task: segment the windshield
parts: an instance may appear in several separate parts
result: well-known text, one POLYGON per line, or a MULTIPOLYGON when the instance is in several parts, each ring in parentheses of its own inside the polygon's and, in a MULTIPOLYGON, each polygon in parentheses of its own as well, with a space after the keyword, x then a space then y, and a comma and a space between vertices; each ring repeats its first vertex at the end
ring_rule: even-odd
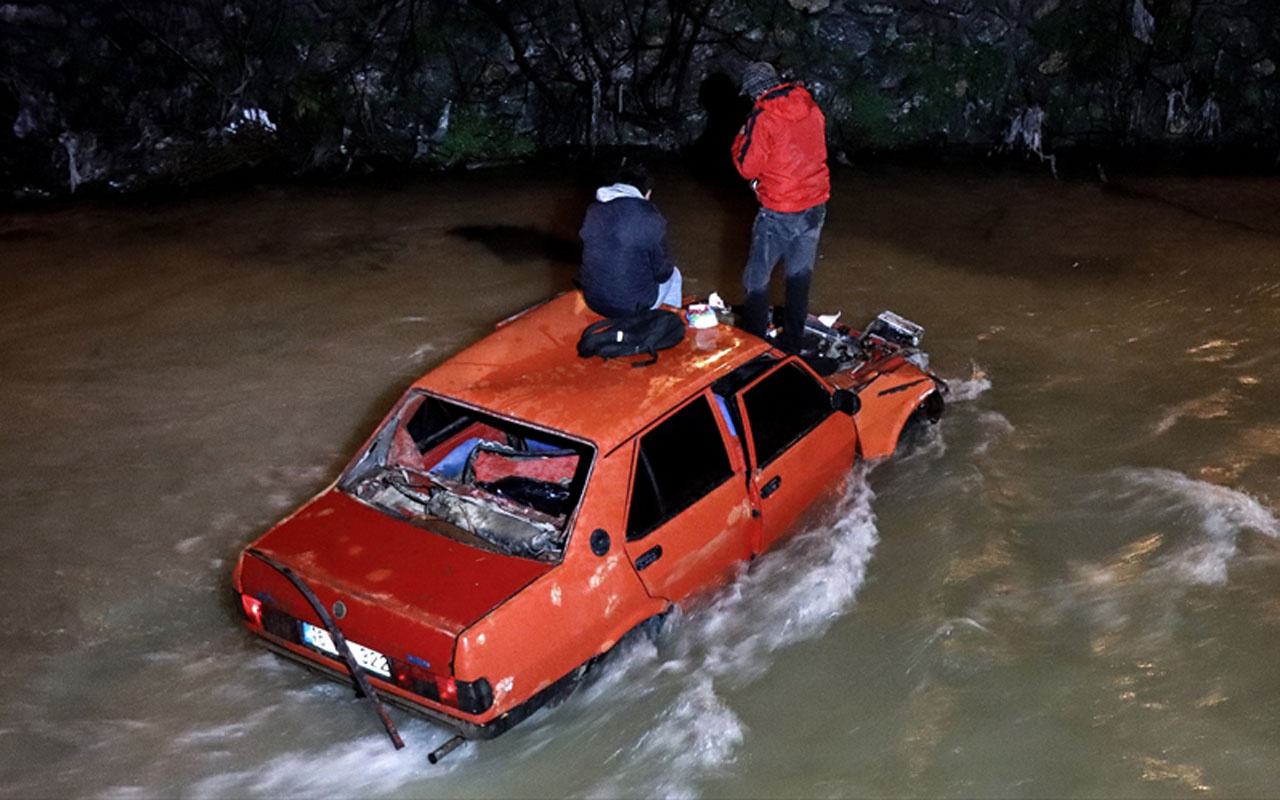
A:
POLYGON ((562 553, 568 521, 579 501, 593 453, 588 444, 495 417, 418 391, 409 395, 338 484, 340 489, 381 511, 475 546, 524 557, 553 561, 562 553))

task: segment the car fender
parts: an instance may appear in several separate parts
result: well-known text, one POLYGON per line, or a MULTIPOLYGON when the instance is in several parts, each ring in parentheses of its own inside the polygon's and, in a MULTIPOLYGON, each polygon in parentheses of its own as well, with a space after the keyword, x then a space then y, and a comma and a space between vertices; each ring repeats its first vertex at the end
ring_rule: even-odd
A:
POLYGON ((596 570, 597 584, 569 577, 573 571, 552 570, 461 634, 457 641, 453 674, 460 680, 488 679, 494 691, 494 717, 521 704, 567 674, 613 647, 626 633, 650 617, 667 609, 667 602, 647 595, 620 547, 614 554, 600 561, 596 570))
POLYGON ((904 369, 881 375, 858 392, 863 405, 855 418, 861 455, 866 459, 886 457, 892 454, 910 417, 925 401, 930 394, 940 390, 934 378, 913 367, 909 371, 904 369))

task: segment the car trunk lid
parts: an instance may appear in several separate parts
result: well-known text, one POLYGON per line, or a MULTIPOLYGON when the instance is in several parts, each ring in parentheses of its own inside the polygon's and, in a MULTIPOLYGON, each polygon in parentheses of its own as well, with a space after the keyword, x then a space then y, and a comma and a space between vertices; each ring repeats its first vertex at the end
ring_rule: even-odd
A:
MULTIPOLYGON (((333 616, 348 638, 391 657, 444 672, 450 663, 457 634, 555 565, 478 549, 381 513, 331 488, 259 539, 253 547, 288 566, 303 579, 333 616)), ((241 572, 242 589, 292 617, 314 624, 320 624, 309 604, 283 576, 257 558, 245 557, 241 572)))

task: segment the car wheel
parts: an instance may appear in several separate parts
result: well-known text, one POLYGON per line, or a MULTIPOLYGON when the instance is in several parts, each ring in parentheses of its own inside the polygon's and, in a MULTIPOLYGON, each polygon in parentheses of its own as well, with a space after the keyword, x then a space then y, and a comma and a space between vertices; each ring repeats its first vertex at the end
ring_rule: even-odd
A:
POLYGON ((945 402, 940 392, 934 391, 925 397, 908 418, 901 431, 895 449, 899 451, 909 448, 919 443, 929 435, 931 429, 940 419, 945 409, 945 402))

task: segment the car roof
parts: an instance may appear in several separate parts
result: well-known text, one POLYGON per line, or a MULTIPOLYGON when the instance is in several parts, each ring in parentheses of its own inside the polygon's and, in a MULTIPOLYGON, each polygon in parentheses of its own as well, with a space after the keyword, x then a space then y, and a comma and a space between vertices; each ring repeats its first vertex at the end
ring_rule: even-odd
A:
POLYGON ((479 408, 593 441, 604 452, 608 452, 684 400, 747 361, 772 349, 767 342, 738 328, 723 324, 705 330, 686 329, 686 336, 678 346, 660 352, 656 364, 636 369, 631 362, 647 359, 647 355, 607 360, 578 357, 576 346, 583 328, 602 317, 587 308, 580 292, 572 290, 505 322, 493 333, 454 356, 418 380, 413 387, 450 397, 479 408))

